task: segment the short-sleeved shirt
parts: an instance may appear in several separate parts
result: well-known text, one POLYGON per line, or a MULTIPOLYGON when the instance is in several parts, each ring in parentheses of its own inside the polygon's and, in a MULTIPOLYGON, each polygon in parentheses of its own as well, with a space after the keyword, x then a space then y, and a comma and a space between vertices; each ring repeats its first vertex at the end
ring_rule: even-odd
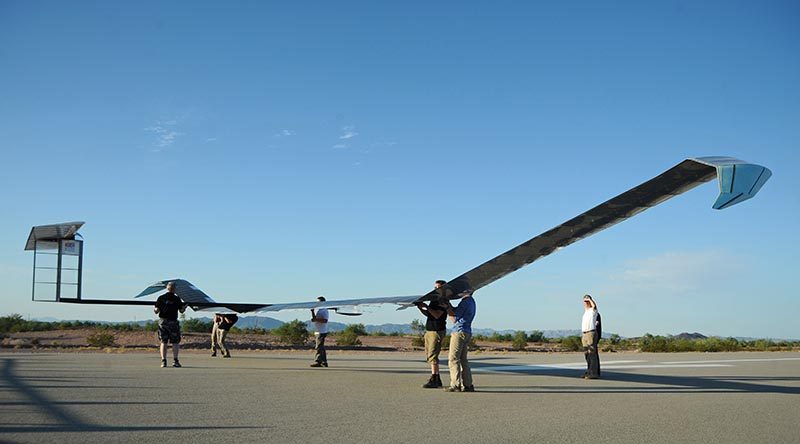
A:
MULTIPOLYGON (((314 322, 316 330, 315 334, 328 334, 328 322, 314 322)), ((327 320, 329 319, 329 314, 328 309, 324 308, 320 308, 322 309, 317 310, 316 315, 317 318, 323 318, 327 320)))
POLYGON ((582 332, 586 332, 596 330, 597 323, 598 311, 594 309, 586 309, 583 315, 582 320, 582 332))
POLYGON ((154 306, 160 310, 158 314, 161 319, 172 320, 178 320, 178 313, 184 302, 176 295, 172 292, 168 292, 159 296, 154 306))
POLYGON ((472 333, 471 325, 476 313, 476 306, 474 298, 470 296, 462 299, 458 306, 454 308, 455 320, 453 331, 456 332, 472 333))
POLYGON ((442 331, 446 330, 446 309, 439 305, 435 303, 431 303, 427 310, 421 310, 426 317, 426 331, 442 331), (438 319, 433 316, 430 312, 431 309, 441 311, 442 315, 438 319))

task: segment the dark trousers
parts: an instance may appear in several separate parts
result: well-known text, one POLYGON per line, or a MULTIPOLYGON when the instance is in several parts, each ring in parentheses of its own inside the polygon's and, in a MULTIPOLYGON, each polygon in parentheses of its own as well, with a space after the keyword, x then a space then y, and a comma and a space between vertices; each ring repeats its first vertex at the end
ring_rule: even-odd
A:
POLYGON ((600 364, 598 350, 599 338, 595 331, 590 331, 588 332, 584 332, 582 338, 582 344, 584 348, 585 359, 587 363, 587 375, 593 377, 600 377, 600 364))
POLYGON ((316 341, 315 342, 315 362, 320 363, 327 363, 327 356, 325 348, 325 340, 327 336, 327 333, 323 333, 315 336, 316 341))

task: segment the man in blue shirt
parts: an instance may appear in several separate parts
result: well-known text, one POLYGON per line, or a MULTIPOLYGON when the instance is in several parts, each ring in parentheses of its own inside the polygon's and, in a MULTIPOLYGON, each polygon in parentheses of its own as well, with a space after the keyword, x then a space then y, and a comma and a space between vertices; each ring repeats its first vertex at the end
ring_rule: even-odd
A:
POLYGON ((448 313, 454 323, 450 341, 448 360, 450 375, 450 386, 444 389, 449 392, 475 392, 467 356, 468 348, 472 335, 471 325, 476 313, 476 305, 471 292, 467 292, 462 297, 461 301, 457 307, 448 306, 448 313))

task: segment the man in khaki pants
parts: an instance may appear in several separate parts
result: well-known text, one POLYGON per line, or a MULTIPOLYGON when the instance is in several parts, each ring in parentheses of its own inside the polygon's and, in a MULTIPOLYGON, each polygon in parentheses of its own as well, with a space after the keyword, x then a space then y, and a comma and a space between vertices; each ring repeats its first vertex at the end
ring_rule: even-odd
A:
POLYGON ((587 364, 587 371, 583 373, 583 378, 588 379, 598 379, 600 376, 600 366, 598 350, 598 344, 602 333, 600 315, 597 309, 597 305, 591 296, 587 294, 583 299, 584 308, 585 310, 582 319, 582 343, 587 364))
MULTIPOLYGON (((442 388, 442 383, 439 372, 439 355, 442 347, 442 343, 446 333, 446 323, 445 308, 437 301, 431 301, 429 305, 422 302, 418 303, 417 307, 426 318, 426 329, 424 337, 424 341, 426 356, 426 361, 431 365, 431 374, 430 379, 421 387, 425 388, 442 388)), ((435 285, 439 288, 444 281, 437 281, 435 285)))
POLYGON ((234 314, 215 314, 212 332, 212 352, 211 356, 215 358, 217 347, 221 351, 223 358, 231 358, 230 353, 225 343, 226 337, 230 329, 238 320, 238 316, 234 314))
POLYGON ((449 392, 475 392, 467 356, 468 348, 472 335, 471 324, 475 316, 476 310, 475 302, 471 292, 467 292, 462 296, 462 300, 457 307, 448 306, 448 313, 454 323, 450 341, 448 360, 450 375, 450 386, 444 389, 449 392))

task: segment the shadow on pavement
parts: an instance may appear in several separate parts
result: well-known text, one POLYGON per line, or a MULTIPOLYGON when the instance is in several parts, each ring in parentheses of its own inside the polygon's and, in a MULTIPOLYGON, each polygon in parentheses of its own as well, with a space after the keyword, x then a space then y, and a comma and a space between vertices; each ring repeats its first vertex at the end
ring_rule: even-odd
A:
POLYGON ((0 423, 0 433, 42 433, 65 432, 116 432, 149 431, 204 430, 265 429, 273 428, 269 426, 206 426, 198 425, 176 426, 110 426, 92 423, 69 411, 62 406, 74 405, 106 404, 110 405, 145 404, 171 405, 177 403, 169 402, 62 402, 52 400, 43 394, 35 387, 26 383, 25 378, 17 376, 15 372, 16 363, 14 359, 7 358, 3 360, 1 378, 6 387, 12 388, 15 392, 27 401, 3 402, 3 406, 34 406, 51 420, 56 424, 20 424, 0 423))

